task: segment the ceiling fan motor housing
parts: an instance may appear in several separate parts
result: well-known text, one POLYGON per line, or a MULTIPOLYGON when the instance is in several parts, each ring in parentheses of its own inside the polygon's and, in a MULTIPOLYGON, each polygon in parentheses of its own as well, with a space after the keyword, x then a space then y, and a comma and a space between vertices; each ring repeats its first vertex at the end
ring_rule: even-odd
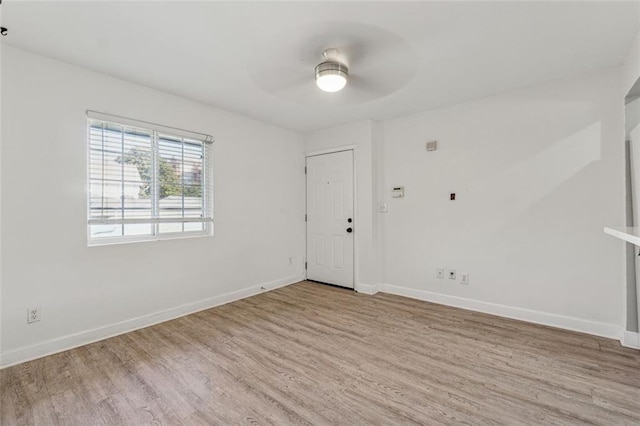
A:
POLYGON ((322 76, 329 75, 339 75, 347 79, 348 73, 348 67, 345 65, 335 61, 326 61, 321 63, 315 67, 315 73, 316 79, 322 76))

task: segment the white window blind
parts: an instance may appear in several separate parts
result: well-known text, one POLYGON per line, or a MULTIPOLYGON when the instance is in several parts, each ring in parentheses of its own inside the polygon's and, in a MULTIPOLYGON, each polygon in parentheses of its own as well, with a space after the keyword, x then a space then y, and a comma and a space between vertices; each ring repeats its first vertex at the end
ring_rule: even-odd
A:
POLYGON ((212 172, 210 166, 210 136, 140 121, 88 111, 88 126, 89 162, 88 239, 90 245, 210 234, 212 230, 213 215, 212 194, 212 172))

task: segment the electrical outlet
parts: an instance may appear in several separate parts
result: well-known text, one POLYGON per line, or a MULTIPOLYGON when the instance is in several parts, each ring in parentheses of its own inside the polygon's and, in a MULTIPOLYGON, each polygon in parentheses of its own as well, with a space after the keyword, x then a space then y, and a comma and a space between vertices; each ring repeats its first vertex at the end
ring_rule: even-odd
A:
POLYGON ((453 269, 449 269, 448 274, 449 272, 449 279, 455 280, 456 278, 456 271, 453 269))
POLYGON ((28 309, 27 323, 29 324, 32 323, 37 322, 41 320, 41 308, 39 307, 33 307, 28 309))
POLYGON ((444 279, 444 268, 438 268, 436 271, 436 277, 439 279, 444 279))
POLYGON ((468 285, 469 283, 469 274, 465 272, 461 273, 461 284, 464 285, 468 285))

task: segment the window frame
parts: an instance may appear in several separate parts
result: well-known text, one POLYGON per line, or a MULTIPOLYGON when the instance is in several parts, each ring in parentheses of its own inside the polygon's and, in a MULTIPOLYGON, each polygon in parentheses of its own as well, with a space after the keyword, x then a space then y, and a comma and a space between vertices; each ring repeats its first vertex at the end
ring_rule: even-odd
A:
MULTIPOLYGON (((124 117, 87 110, 86 124, 87 172, 86 201, 87 247, 120 244, 213 236, 214 227, 213 214, 213 173, 212 148, 213 138, 209 135, 124 117), (91 226, 101 224, 100 219, 91 219, 91 188, 92 184, 91 165, 92 148, 91 129, 95 124, 120 126, 120 131, 124 133, 127 128, 142 130, 149 133, 151 137, 150 146, 153 171, 151 179, 151 218, 108 220, 101 223, 123 226, 129 223, 138 223, 148 225, 152 233, 141 235, 126 235, 106 237, 92 237, 91 226), (192 218, 184 216, 185 210, 184 200, 182 205, 182 217, 171 218, 161 218, 160 211, 157 207, 160 201, 158 188, 160 184, 159 176, 160 138, 180 138, 184 150, 185 138, 198 142, 202 144, 202 218, 192 218), (161 223, 182 223, 183 230, 179 232, 160 232, 161 223), (204 225, 198 230, 184 230, 186 223, 198 223, 204 225)), ((184 199, 184 181, 182 181, 182 195, 184 199)))

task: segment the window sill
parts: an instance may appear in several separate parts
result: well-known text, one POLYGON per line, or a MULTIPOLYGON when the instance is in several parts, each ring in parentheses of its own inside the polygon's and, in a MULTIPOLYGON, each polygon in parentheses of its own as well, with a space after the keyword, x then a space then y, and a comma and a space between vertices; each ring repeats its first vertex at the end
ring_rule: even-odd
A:
POLYGON ((87 247, 92 247, 109 246, 126 244, 143 243, 158 241, 189 239, 207 237, 214 237, 212 232, 193 231, 195 232, 189 232, 158 235, 146 236, 113 237, 98 238, 90 239, 87 242, 87 247))

